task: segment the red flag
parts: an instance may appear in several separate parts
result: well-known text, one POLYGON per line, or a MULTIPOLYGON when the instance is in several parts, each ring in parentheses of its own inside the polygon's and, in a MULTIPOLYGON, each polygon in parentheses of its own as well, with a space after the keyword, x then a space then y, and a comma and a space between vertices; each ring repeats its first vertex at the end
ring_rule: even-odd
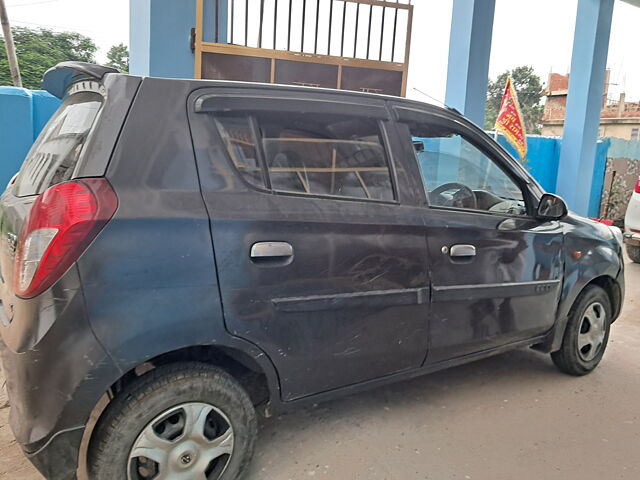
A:
POLYGON ((495 130, 504 134, 507 139, 516 149, 523 160, 526 156, 527 148, 526 134, 524 120, 520 108, 516 92, 511 77, 508 76, 500 108, 495 125, 495 130))

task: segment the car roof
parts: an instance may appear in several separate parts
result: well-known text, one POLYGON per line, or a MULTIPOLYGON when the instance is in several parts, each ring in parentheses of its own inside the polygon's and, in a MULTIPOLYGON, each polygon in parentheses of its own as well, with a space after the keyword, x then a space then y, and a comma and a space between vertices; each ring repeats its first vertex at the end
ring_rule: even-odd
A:
MULTIPOLYGON (((456 114, 463 118, 462 114, 454 108, 432 104, 406 98, 376 93, 361 92, 348 90, 338 90, 330 88, 237 81, 222 80, 146 77, 134 76, 139 78, 165 82, 191 83, 195 86, 250 88, 284 92, 297 92, 306 94, 323 93, 334 95, 347 96, 364 101, 376 99, 386 101, 392 101, 406 105, 424 109, 425 107, 434 111, 445 111, 456 114)), ((101 80, 107 75, 115 74, 126 75, 113 68, 85 62, 73 61, 60 63, 46 72, 43 78, 43 88, 56 97, 63 98, 69 86, 78 81, 90 79, 101 80)))

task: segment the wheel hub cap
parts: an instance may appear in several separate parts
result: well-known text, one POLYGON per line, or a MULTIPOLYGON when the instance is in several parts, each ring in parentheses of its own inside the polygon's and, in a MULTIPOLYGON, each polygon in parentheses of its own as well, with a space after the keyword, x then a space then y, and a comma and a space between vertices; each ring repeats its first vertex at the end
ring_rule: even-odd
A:
POLYGON ((598 302, 594 302, 587 307, 584 312, 581 319, 577 342, 578 353, 583 360, 590 361, 596 357, 602 348, 606 331, 606 312, 603 305, 598 302))
POLYGON ((234 434, 228 418, 216 407, 203 403, 187 403, 172 408, 160 414, 144 428, 134 443, 129 455, 128 480, 218 480, 223 473, 233 452, 234 434))

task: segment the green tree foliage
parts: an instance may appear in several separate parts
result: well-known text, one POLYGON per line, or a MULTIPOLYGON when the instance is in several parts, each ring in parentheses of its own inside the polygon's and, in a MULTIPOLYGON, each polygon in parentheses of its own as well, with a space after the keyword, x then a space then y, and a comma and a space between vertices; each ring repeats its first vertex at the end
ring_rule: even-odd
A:
POLYGON ((117 69, 122 73, 128 73, 129 69, 129 52, 127 46, 121 43, 122 44, 115 45, 111 47, 107 54, 108 61, 106 65, 117 69))
MULTIPOLYGON (((97 48, 92 39, 77 33, 68 32, 60 33, 45 29, 32 29, 21 27, 17 27, 12 29, 24 87, 32 89, 40 89, 43 74, 50 68, 63 61, 78 61, 95 62, 94 56, 97 48)), ((4 40, 0 37, 0 85, 12 85, 4 41, 4 40)))
POLYGON ((509 71, 504 72, 494 81, 489 80, 485 118, 485 129, 492 130, 494 126, 499 110, 506 83, 507 77, 511 75, 525 122, 527 133, 536 134, 540 133, 541 129, 541 122, 544 108, 541 102, 543 95, 543 86, 540 77, 535 74, 533 68, 529 66, 522 66, 509 71))

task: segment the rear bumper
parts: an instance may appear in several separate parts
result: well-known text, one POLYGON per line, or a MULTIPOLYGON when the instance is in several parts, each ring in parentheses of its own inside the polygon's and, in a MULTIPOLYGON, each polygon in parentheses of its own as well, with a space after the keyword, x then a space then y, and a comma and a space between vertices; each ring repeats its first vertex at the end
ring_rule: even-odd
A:
POLYGON ((51 290, 37 298, 16 301, 14 318, 10 322, 5 318, 0 327, 2 338, 0 350, 11 408, 10 424, 17 441, 34 464, 48 479, 67 479, 74 478, 83 431, 92 411, 108 387, 108 380, 119 377, 119 371, 94 336, 86 317, 82 290, 78 287, 77 269, 73 266, 51 290), (23 346, 29 344, 28 348, 15 349, 16 345, 23 346), (20 340, 29 337, 27 342, 20 340))
POLYGON ((623 237, 624 239, 624 243, 628 245, 635 246, 640 246, 640 234, 634 233, 624 233, 623 237))
POLYGON ((39 450, 33 453, 25 453, 26 456, 44 477, 49 480, 76 480, 77 476, 78 462, 78 454, 81 445, 84 432, 84 428, 80 427, 75 429, 61 432, 53 436, 49 442, 39 450))

